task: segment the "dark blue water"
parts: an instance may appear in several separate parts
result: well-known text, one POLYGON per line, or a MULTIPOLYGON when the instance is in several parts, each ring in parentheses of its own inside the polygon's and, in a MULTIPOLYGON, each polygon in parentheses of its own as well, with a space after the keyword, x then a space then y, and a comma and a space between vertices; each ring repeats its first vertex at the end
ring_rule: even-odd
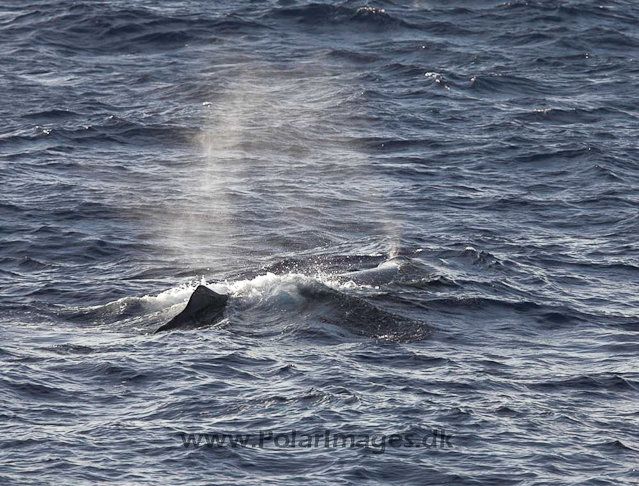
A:
POLYGON ((258 1, 6 1, 0 7, 0 484, 294 484, 615 485, 639 482, 639 373, 639 211, 638 187, 639 11, 632 1, 358 1, 309 3, 302 0, 258 1), (453 438, 443 447, 298 447, 217 445, 185 448, 180 434, 292 434, 414 435, 418 439, 443 430, 453 438), (182 310, 193 289, 201 282, 230 297, 224 321, 210 328, 153 335, 154 330, 182 310), (380 266, 373 278, 357 279, 342 274, 380 266))

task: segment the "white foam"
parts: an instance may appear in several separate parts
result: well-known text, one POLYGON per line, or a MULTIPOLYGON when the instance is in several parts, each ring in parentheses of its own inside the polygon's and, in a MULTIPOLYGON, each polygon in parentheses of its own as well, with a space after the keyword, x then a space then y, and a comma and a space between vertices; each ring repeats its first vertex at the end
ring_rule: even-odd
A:
MULTIPOLYGON (((187 300, 198 285, 194 283, 184 284, 166 290, 155 296, 150 295, 146 295, 140 298, 140 301, 146 306, 153 309, 159 309, 172 306, 187 300)), ((203 279, 202 281, 203 285, 205 283, 203 279)))
MULTIPOLYGON (((360 283, 344 278, 346 276, 324 273, 320 273, 310 276, 299 273, 274 274, 270 272, 253 278, 229 282, 208 282, 203 278, 199 281, 184 283, 166 290, 156 295, 146 295, 139 298, 125 297, 105 305, 109 306, 120 305, 124 307, 127 303, 133 300, 139 300, 148 311, 154 312, 180 304, 184 304, 190 297, 198 285, 203 285, 220 294, 226 294, 246 300, 256 302, 273 298, 285 302, 297 301, 302 298, 299 295, 299 286, 320 283, 336 290, 343 291, 351 291, 377 289, 378 287, 360 283)), ((377 268, 381 269, 401 266, 400 262, 391 260, 381 263, 377 268)))

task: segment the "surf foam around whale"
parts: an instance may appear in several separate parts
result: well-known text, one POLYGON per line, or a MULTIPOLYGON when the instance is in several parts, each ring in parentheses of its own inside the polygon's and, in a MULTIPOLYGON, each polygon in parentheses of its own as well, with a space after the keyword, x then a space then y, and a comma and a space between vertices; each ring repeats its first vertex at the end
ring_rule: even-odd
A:
POLYGON ((249 278, 216 282, 203 279, 176 286, 154 295, 145 295, 141 297, 127 297, 102 305, 70 310, 72 320, 81 319, 116 331, 134 330, 145 333, 163 330, 181 331, 207 327, 226 328, 231 332, 268 336, 292 332, 321 333, 335 335, 351 334, 378 339, 409 341, 423 339, 430 333, 430 327, 419 318, 403 316, 395 310, 387 310, 383 303, 372 303, 383 287, 393 282, 411 263, 408 259, 397 258, 384 261, 371 268, 351 268, 345 272, 336 271, 294 272, 274 273, 269 271, 249 278))
POLYGON ((231 284, 219 284, 211 286, 214 291, 227 292, 232 297, 229 301, 229 315, 254 314, 253 318, 258 317, 257 313, 280 316, 282 320, 310 327, 335 326, 352 334, 394 341, 412 341, 426 338, 432 329, 422 321, 398 315, 368 301, 365 296, 367 292, 394 281, 403 269, 411 266, 410 259, 394 258, 382 262, 375 267, 334 274, 319 274, 311 277, 298 273, 276 275, 271 273, 231 284))
MULTIPOLYGON (((261 322, 272 320, 272 316, 277 316, 280 321, 306 326, 336 326, 356 335, 393 341, 412 341, 426 338, 432 332, 427 324, 388 312, 360 297, 330 287, 318 280, 299 274, 290 274, 283 276, 267 274, 249 281, 237 282, 226 289, 235 291, 228 294, 220 294, 205 285, 198 286, 184 309, 168 323, 160 327, 156 332, 172 330, 184 330, 215 325, 227 318, 232 326, 234 314, 241 323, 243 314, 252 315, 251 322, 255 322, 257 317, 262 315, 261 322)), ((352 287, 353 281, 349 280, 345 287, 352 287)), ((219 291, 224 284, 216 284, 219 291)), ((339 282, 332 282, 334 286, 340 286, 339 282)))

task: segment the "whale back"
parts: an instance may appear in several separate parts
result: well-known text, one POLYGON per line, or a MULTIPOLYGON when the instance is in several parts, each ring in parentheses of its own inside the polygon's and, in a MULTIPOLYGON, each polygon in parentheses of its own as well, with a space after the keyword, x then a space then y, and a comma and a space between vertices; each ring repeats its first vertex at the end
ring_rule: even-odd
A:
POLYGON ((191 296, 184 310, 167 323, 155 331, 156 333, 166 331, 177 329, 193 329, 214 324, 222 320, 225 308, 228 301, 228 296, 217 293, 203 285, 199 285, 191 296))

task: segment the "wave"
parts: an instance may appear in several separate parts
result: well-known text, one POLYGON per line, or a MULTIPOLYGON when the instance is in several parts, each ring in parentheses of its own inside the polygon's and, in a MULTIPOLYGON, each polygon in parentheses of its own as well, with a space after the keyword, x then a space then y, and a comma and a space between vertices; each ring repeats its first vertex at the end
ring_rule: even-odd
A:
MULTIPOLYGON (((32 117, 42 120, 47 126, 37 126, 30 128, 23 128, 0 136, 0 145, 9 148, 13 146, 18 147, 25 143, 37 143, 41 145, 46 145, 47 150, 72 150, 82 146, 93 146, 103 144, 115 144, 122 145, 135 144, 139 145, 150 144, 157 146, 159 143, 174 147, 178 145, 184 146, 191 143, 200 129, 168 124, 147 124, 130 121, 111 115, 96 123, 78 125, 72 124, 67 121, 60 124, 52 124, 54 118, 41 118, 39 113, 32 117)), ((74 118, 72 116, 55 119, 60 121, 74 118)))
POLYGON ((530 97, 533 93, 540 94, 556 94, 559 87, 556 82, 551 82, 547 80, 540 80, 509 74, 492 74, 485 75, 481 74, 471 77, 469 89, 472 92, 487 94, 499 93, 506 94, 522 94, 530 97))
POLYGON ((589 393, 593 391, 608 392, 608 391, 625 392, 635 392, 639 390, 639 383, 635 380, 628 378, 616 373, 597 373, 599 374, 582 375, 526 384, 530 388, 547 392, 569 390, 573 390, 577 392, 584 392, 589 393))
POLYGON ((33 112, 22 115, 22 118, 35 120, 42 121, 59 120, 78 117, 84 115, 69 110, 53 109, 48 110, 33 112))
POLYGON ((241 35, 265 27, 255 22, 233 16, 215 18, 161 15, 154 9, 119 9, 106 4, 83 4, 32 12, 28 17, 17 16, 0 28, 0 33, 20 39, 28 39, 32 42, 43 44, 74 52, 86 51, 105 54, 118 52, 131 53, 181 48, 190 43, 199 42, 216 42, 219 35, 224 37, 241 35))
POLYGON ((317 26, 326 25, 341 25, 378 30, 390 30, 400 28, 416 28, 415 26, 403 20, 395 18, 387 13, 384 9, 369 6, 354 8, 341 5, 334 5, 319 3, 313 3, 301 6, 280 8, 268 13, 265 18, 271 18, 293 20, 298 23, 317 26))
POLYGON ((606 107, 598 107, 596 108, 574 108, 570 109, 552 108, 537 108, 529 112, 519 114, 515 116, 516 120, 527 122, 548 123, 563 125, 566 124, 596 124, 613 119, 621 119, 625 121, 635 123, 636 117, 622 110, 606 107))

